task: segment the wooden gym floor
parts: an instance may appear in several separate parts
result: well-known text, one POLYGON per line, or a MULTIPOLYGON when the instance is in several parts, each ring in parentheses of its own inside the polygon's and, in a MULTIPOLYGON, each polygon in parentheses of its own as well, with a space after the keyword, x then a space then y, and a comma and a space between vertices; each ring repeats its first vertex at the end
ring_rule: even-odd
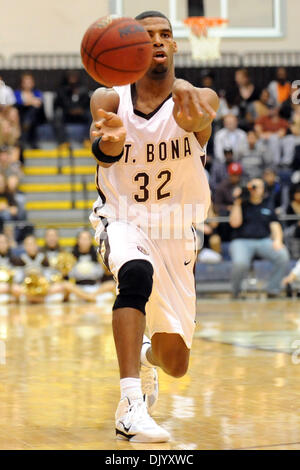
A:
POLYGON ((300 299, 270 301, 252 300, 237 302, 222 299, 199 301, 196 333, 193 346, 189 372, 183 379, 173 379, 160 372, 160 398, 155 419, 172 433, 172 442, 164 444, 133 444, 114 440, 114 414, 119 398, 118 371, 111 329, 110 307, 88 304, 70 304, 19 306, 0 306, 0 432, 0 449, 219 449, 300 449, 300 299))

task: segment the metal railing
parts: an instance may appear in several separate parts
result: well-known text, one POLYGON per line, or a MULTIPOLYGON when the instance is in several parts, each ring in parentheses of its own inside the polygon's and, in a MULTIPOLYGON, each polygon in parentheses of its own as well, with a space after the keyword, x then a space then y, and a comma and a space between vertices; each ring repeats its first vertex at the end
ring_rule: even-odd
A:
MULTIPOLYGON (((286 50, 282 51, 263 51, 247 52, 242 54, 235 52, 226 52, 222 53, 220 59, 203 62, 193 59, 190 51, 178 53, 175 57, 175 65, 178 67, 236 67, 260 67, 264 66, 269 67, 284 66, 291 67, 300 66, 300 51, 296 50, 286 50)), ((6 59, 0 55, 0 68, 4 70, 25 70, 33 70, 78 69, 83 68, 80 55, 79 53, 28 53, 18 53, 6 59)))
POLYGON ((10 57, 5 68, 12 69, 26 69, 30 70, 61 69, 77 69, 82 68, 82 64, 80 54, 73 53, 57 54, 50 54, 17 54, 10 57))

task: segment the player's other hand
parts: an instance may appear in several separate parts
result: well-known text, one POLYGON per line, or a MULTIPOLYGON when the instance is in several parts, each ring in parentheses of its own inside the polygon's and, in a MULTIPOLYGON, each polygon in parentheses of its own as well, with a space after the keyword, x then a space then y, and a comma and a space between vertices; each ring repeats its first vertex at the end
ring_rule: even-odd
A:
POLYGON ((118 115, 112 112, 108 112, 101 108, 97 111, 99 119, 93 123, 95 128, 92 132, 92 137, 101 137, 102 141, 109 142, 113 143, 124 142, 126 137, 126 130, 124 126, 122 121, 118 115))
POLYGON ((216 111, 213 107, 218 107, 218 99, 214 91, 206 88, 200 89, 195 87, 185 80, 177 79, 174 83, 172 91, 173 99, 175 106, 174 112, 176 117, 179 118, 185 117, 189 122, 196 118, 202 117, 206 114, 212 121, 216 116, 216 111), (214 94, 216 98, 216 104, 213 102, 214 94))

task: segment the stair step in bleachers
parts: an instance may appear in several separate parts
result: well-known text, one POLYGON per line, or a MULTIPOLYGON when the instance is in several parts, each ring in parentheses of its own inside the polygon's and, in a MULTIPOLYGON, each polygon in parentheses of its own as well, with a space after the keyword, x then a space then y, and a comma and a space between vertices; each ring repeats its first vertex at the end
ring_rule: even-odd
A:
POLYGON ((90 175, 94 174, 95 170, 95 165, 85 166, 76 166, 72 167, 68 165, 62 167, 61 169, 56 166, 51 166, 48 165, 44 166, 31 166, 24 168, 24 175, 33 175, 37 176, 44 175, 58 175, 61 173, 64 175, 70 175, 74 174, 79 175, 90 175))
POLYGON ((82 148, 72 149, 66 148, 38 149, 29 149, 24 151, 25 164, 23 177, 20 189, 25 195, 25 205, 28 221, 33 224, 46 223, 59 226, 63 221, 75 222, 79 227, 88 223, 88 216, 97 197, 94 180, 96 163, 92 156, 89 148, 82 148))

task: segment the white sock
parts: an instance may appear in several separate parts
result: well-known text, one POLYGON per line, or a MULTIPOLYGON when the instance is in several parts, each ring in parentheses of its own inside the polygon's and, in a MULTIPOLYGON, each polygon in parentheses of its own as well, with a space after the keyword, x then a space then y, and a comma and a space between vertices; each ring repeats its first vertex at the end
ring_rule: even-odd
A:
POLYGON ((141 379, 137 378, 127 377, 120 380, 121 398, 127 397, 131 400, 140 399, 144 398, 143 397, 141 386, 141 379))
POLYGON ((154 367, 154 366, 147 358, 146 353, 149 348, 151 348, 151 343, 149 342, 150 343, 145 343, 142 345, 141 354, 141 361, 142 365, 146 366, 147 367, 154 367))

